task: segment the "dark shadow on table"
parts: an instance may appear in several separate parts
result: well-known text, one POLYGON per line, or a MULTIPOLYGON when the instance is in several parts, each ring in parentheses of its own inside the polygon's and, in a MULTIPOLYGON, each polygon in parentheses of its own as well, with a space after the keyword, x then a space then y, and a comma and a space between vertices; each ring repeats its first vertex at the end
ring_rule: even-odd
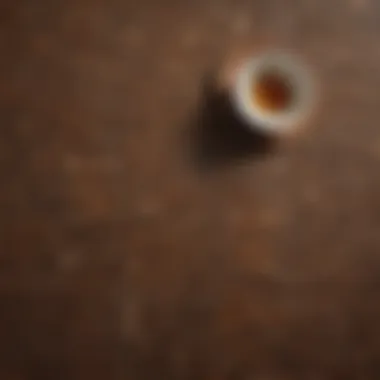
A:
POLYGON ((260 159, 266 156, 273 151, 275 143, 273 139, 258 132, 254 131, 242 123, 236 115, 226 92, 218 91, 214 81, 212 77, 207 77, 204 83, 203 90, 198 109, 195 116, 191 121, 189 138, 191 153, 198 167, 203 170, 206 170, 228 165, 233 165, 240 162, 251 159, 260 159))

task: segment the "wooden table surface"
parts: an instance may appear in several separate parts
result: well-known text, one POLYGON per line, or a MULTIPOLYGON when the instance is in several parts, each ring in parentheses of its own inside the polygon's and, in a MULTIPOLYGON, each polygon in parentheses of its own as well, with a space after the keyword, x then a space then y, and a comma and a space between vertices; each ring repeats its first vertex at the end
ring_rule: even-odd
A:
POLYGON ((375 0, 182 0, 1 0, 0 11, 0 380, 45 379, 129 379, 204 379, 281 380, 380 379, 380 129, 380 4, 375 0), (310 64, 321 84, 321 104, 307 131, 264 154, 243 136, 226 129, 204 95, 206 74, 242 47, 254 48, 263 43, 269 47, 293 49, 310 64))

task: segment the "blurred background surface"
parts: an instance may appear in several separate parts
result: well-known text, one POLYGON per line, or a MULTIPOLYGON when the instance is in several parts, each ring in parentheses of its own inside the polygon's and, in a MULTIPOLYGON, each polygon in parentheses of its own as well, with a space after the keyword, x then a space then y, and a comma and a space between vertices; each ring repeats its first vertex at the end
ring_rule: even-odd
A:
POLYGON ((380 4, 375 0, 254 0, 157 1, 153 0, 1 0, 0 11, 0 378, 5 380, 48 379, 166 379, 266 379, 379 379, 380 350, 380 281, 380 101, 378 93, 380 82, 380 4), (319 77, 322 91, 321 105, 307 132, 278 146, 269 154, 263 154, 230 131, 226 132, 209 114, 204 88, 207 74, 238 50, 263 46, 292 48, 306 59, 319 77))

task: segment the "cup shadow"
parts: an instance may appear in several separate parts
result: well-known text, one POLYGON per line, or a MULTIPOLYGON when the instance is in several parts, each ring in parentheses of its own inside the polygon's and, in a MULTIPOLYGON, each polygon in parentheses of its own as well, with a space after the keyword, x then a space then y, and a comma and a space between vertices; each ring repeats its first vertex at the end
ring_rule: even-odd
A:
POLYGON ((233 165, 251 159, 262 159, 272 152, 275 146, 275 142, 273 137, 269 137, 245 125, 236 114, 229 99, 227 91, 220 91, 215 84, 215 80, 209 75, 205 80, 203 86, 199 109, 192 121, 190 127, 190 147, 193 158, 198 166, 204 170, 233 165))

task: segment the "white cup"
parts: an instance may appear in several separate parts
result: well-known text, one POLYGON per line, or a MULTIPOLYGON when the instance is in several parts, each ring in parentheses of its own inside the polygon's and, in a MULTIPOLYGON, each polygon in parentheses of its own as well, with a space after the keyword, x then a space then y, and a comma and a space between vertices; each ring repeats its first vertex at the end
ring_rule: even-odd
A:
POLYGON ((236 110, 247 126, 253 130, 257 131, 270 135, 282 135, 292 132, 305 122, 310 115, 315 105, 315 82, 308 68, 297 58, 292 54, 280 51, 270 51, 250 58, 242 63, 237 70, 232 92, 232 101, 236 110), (262 81, 265 75, 270 75, 278 81, 286 90, 287 102, 280 107, 276 108, 272 108, 264 107, 258 91, 257 90, 258 86, 262 81))

